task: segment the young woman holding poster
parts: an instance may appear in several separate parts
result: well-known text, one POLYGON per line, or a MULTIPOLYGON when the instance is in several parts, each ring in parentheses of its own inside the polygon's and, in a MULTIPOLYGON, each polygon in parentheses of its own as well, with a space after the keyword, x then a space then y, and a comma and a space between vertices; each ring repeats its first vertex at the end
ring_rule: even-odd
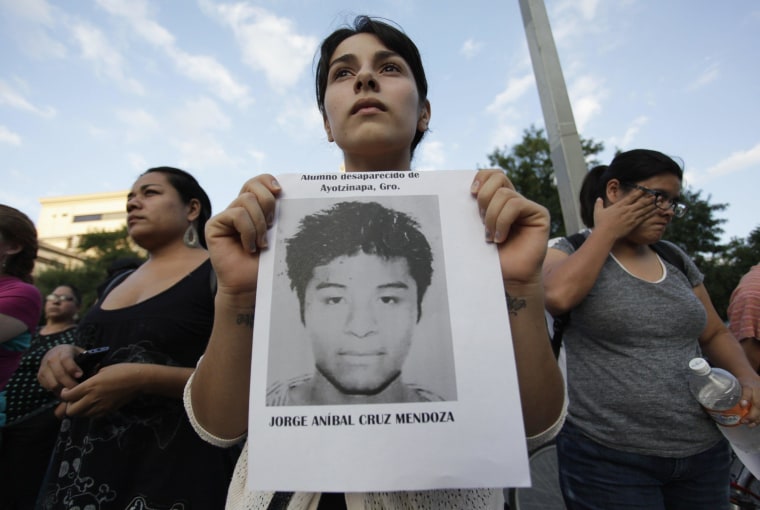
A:
MULTIPOLYGON (((362 16, 350 27, 337 30, 323 41, 316 76, 317 102, 322 113, 327 137, 342 149, 346 171, 409 170, 414 149, 427 131, 431 113, 424 70, 416 46, 404 33, 389 24, 362 16)), ((243 440, 247 431, 252 328, 260 251, 267 248, 267 229, 271 227, 275 202, 282 188, 271 175, 259 175, 244 184, 240 194, 225 211, 210 220, 205 230, 211 259, 218 277, 215 320, 209 346, 185 390, 185 406, 200 435, 216 445, 231 445, 243 440)), ((562 377, 551 350, 545 323, 541 267, 546 250, 550 221, 546 209, 518 194, 501 171, 481 171, 476 174, 469 191, 475 198, 485 225, 485 241, 493 243, 499 252, 504 287, 508 300, 525 427, 532 447, 552 439, 564 419, 564 394, 562 377)), ((246 490, 247 454, 241 455, 227 501, 227 509, 388 508, 504 508, 501 489, 336 494, 284 493, 257 493, 246 490)))

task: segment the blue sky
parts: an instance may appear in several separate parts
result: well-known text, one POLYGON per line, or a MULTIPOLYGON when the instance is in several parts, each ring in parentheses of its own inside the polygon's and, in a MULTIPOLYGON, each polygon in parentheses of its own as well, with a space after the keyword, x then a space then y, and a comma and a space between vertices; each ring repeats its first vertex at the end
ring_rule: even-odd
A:
MULTIPOLYGON (((484 168, 493 149, 518 143, 525 128, 544 125, 517 0, 422 1, 390 0, 340 2, 332 0, 161 1, 155 0, 0 0, 0 202, 19 208, 37 221, 41 197, 128 189, 140 172, 152 166, 174 165, 192 172, 208 191, 216 212, 224 208, 246 179, 260 173, 335 171, 341 163, 339 150, 327 142, 313 96, 313 56, 320 40, 357 13, 388 17, 401 25, 420 47, 428 76, 432 109, 431 133, 418 149, 414 163, 419 170, 484 168)), ((754 0, 711 2, 703 0, 545 0, 580 135, 606 144, 601 160, 608 163, 616 149, 652 148, 680 158, 685 162, 685 182, 715 202, 728 203, 724 239, 747 236, 760 222, 757 204, 760 181, 760 65, 760 4, 754 0)))

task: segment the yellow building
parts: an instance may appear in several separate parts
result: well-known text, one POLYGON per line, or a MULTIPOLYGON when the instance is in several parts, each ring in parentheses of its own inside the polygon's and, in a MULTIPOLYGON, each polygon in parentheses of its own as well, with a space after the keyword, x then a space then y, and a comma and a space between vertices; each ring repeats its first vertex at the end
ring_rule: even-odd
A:
POLYGON ((40 198, 41 211, 36 225, 39 243, 38 257, 35 269, 36 273, 51 267, 74 267, 82 263, 83 258, 77 250, 81 236, 90 232, 118 230, 126 226, 126 198, 128 191, 110 192, 40 198))

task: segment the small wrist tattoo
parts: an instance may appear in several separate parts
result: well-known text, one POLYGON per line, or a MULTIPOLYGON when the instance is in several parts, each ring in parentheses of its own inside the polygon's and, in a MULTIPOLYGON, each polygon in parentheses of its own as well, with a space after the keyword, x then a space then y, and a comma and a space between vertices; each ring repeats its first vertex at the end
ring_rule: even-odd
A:
POLYGON ((514 316, 518 315, 518 311, 522 309, 527 307, 527 301, 523 298, 513 297, 506 293, 509 314, 514 316))
POLYGON ((254 315, 253 313, 249 313, 245 314, 238 314, 236 318, 236 325, 243 325, 249 327, 253 327, 254 315))

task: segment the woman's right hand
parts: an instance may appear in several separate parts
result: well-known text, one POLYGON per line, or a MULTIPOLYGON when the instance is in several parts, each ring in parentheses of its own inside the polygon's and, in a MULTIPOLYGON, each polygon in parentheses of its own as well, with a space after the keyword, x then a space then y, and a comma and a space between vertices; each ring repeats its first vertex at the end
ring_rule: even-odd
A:
POLYGON ((61 344, 50 349, 42 358, 38 372, 38 381, 43 387, 58 396, 63 388, 73 388, 79 383, 78 379, 84 374, 81 369, 74 361, 75 356, 84 350, 74 345, 66 344, 61 344))
POLYGON ((254 293, 256 289, 259 257, 259 252, 267 246, 267 229, 272 226, 276 199, 282 189, 271 174, 263 174, 247 181, 243 186, 237 198, 223 211, 209 220, 205 228, 205 235, 212 264, 216 273, 219 293, 231 295, 242 295, 254 293))
POLYGON ((597 199, 594 205, 594 229, 600 231, 607 231, 611 233, 615 240, 625 237, 649 217, 655 214, 657 210, 651 198, 642 191, 635 189, 614 203, 605 207, 601 198, 597 199))

